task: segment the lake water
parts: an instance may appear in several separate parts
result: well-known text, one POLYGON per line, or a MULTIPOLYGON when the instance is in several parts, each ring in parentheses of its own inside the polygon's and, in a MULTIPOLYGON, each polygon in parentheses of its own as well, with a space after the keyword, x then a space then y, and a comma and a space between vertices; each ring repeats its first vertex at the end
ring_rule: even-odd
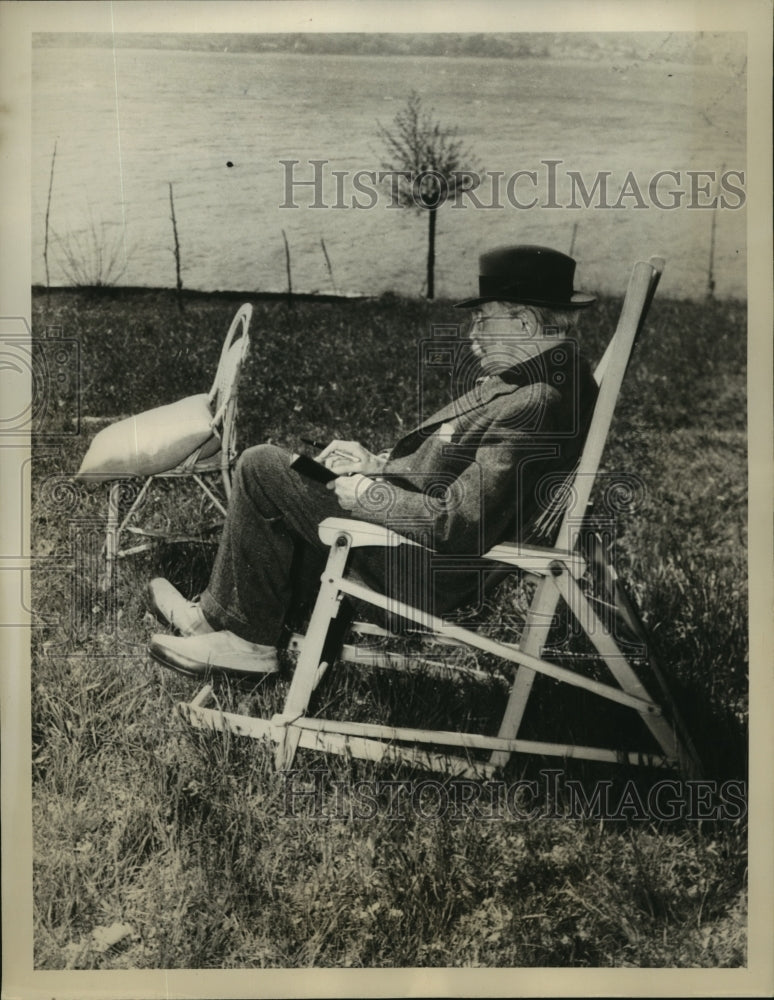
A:
MULTIPOLYGON (((52 151, 58 143, 49 223, 61 240, 48 250, 52 284, 65 284, 62 244, 83 257, 91 255, 91 227, 108 256, 114 249, 127 264, 120 284, 174 287, 175 273, 168 183, 172 182, 186 288, 284 291, 286 287, 285 233, 289 244, 295 290, 422 294, 427 220, 413 211, 390 209, 387 191, 380 192, 374 208, 311 208, 312 190, 296 188, 296 209, 280 207, 285 199, 285 159, 299 159, 298 178, 312 177, 311 159, 325 160, 324 202, 337 203, 335 171, 379 170, 385 157, 376 122, 389 126, 413 87, 442 123, 456 126, 480 173, 501 173, 500 208, 444 207, 438 217, 437 295, 463 296, 475 291, 477 253, 501 242, 538 242, 573 251, 579 261, 577 284, 585 289, 620 293, 634 258, 659 253, 668 258, 663 293, 697 298, 706 292, 714 215, 716 295, 746 296, 745 208, 714 211, 687 205, 708 201, 702 190, 691 195, 688 171, 745 170, 745 80, 724 67, 642 63, 632 66, 537 59, 514 60, 170 51, 133 49, 39 47, 33 50, 33 135, 32 190, 33 281, 44 284, 43 241, 52 151), (599 171, 609 172, 607 201, 619 207, 569 208, 573 170, 589 191, 599 171), (662 203, 670 203, 669 188, 685 190, 681 207, 666 211, 655 206, 647 188, 657 171, 677 171, 659 186, 662 203), (510 204, 504 185, 518 171, 533 171, 535 180, 523 175, 511 192, 523 204, 538 199, 528 211, 510 204), (646 204, 619 194, 630 170, 646 204), (556 191, 551 205, 548 160, 556 160, 556 191)), ((347 205, 356 194, 349 175, 340 182, 347 205)), ((487 179, 479 201, 498 204, 487 179)), ((727 191, 727 204, 737 206, 742 198, 727 191)))

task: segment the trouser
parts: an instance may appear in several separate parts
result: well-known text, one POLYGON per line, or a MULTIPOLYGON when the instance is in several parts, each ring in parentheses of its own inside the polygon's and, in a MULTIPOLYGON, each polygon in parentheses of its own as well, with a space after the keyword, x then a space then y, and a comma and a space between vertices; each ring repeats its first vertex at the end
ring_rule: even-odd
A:
MULTIPOLYGON (((224 530, 207 589, 201 594, 201 607, 209 623, 216 629, 226 629, 251 642, 274 646, 280 642, 291 611, 303 612, 314 601, 329 550, 318 538, 318 525, 325 517, 347 517, 332 491, 290 469, 291 454, 275 446, 262 445, 245 450, 236 467, 224 530)), ((465 583, 458 569, 445 570, 434 554, 412 545, 392 548, 373 546, 352 549, 349 565, 363 583, 387 595, 438 614, 475 597, 480 585, 478 572, 469 573, 465 583)), ((394 625, 389 616, 383 623, 394 625)))
POLYGON ((323 485, 302 476, 290 468, 291 455, 272 445, 261 445, 244 451, 236 466, 225 525, 208 586, 201 596, 201 607, 210 624, 219 629, 227 629, 250 641, 268 645, 277 645, 291 606, 302 602, 312 588, 314 576, 319 580, 327 553, 317 534, 318 525, 325 517, 345 515, 334 494, 323 485))

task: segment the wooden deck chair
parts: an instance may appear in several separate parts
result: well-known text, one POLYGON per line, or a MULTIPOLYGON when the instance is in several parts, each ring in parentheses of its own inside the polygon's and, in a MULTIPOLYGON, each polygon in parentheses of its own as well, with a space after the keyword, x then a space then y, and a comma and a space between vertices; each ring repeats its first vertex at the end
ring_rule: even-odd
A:
POLYGON ((148 475, 136 494, 122 481, 113 482, 110 487, 105 551, 106 561, 106 586, 111 583, 116 560, 147 550, 160 538, 170 539, 172 535, 162 530, 154 530, 131 523, 141 512, 143 502, 156 481, 160 479, 188 479, 198 486, 211 506, 224 517, 231 492, 231 473, 238 454, 237 433, 238 386, 241 369, 250 345, 249 328, 253 312, 251 304, 244 304, 238 310, 231 323, 221 350, 219 362, 208 398, 211 420, 212 437, 171 468, 148 475), (121 549, 121 538, 125 532, 144 540, 121 549), (132 502, 123 519, 120 514, 121 500, 128 492, 132 502))
MULTIPOLYGON (((218 729, 276 742, 277 769, 289 769, 298 746, 375 761, 398 760, 458 777, 487 777, 506 764, 513 752, 605 762, 677 767, 696 774, 699 762, 660 677, 663 705, 649 694, 602 607, 613 608, 644 647, 644 632, 632 604, 626 599, 600 538, 587 528, 587 509, 621 384, 636 340, 663 269, 662 259, 635 264, 615 334, 594 374, 600 390, 581 456, 565 491, 572 501, 561 513, 551 545, 498 544, 485 555, 495 568, 532 573, 538 581, 519 642, 501 642, 398 602, 363 585, 347 573, 348 554, 357 546, 397 546, 417 544, 384 527, 344 518, 323 520, 318 534, 331 549, 306 635, 293 637, 299 657, 282 712, 269 720, 230 713, 209 706, 215 695, 209 684, 180 709, 193 726, 218 729), (315 718, 309 715, 309 699, 327 666, 323 658, 326 641, 344 596, 373 605, 414 623, 442 640, 494 655, 517 667, 497 736, 315 718), (540 674, 591 693, 635 712, 650 732, 653 748, 635 752, 519 738, 519 730, 536 675, 540 674), (611 683, 541 657, 562 601, 607 667, 611 683), (595 579, 594 601, 583 583, 590 572, 595 579), (486 760, 473 759, 473 753, 488 752, 486 760)), ((342 646, 340 660, 389 666, 406 666, 406 657, 377 650, 364 657, 356 644, 342 646)), ((352 630, 388 634, 379 628, 355 624, 352 630)))

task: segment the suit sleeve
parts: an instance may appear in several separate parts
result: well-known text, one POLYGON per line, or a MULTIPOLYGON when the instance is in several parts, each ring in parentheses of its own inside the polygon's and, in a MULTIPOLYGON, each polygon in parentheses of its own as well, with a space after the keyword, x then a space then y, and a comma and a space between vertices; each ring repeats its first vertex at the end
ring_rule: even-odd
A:
POLYGON ((420 492, 408 490, 390 482, 376 481, 359 493, 351 517, 383 525, 431 546, 437 551, 450 554, 479 555, 505 536, 527 512, 535 478, 542 463, 556 453, 556 443, 550 439, 554 393, 546 385, 533 385, 510 406, 506 406, 476 437, 475 443, 445 446, 442 473, 437 468, 422 471, 433 474, 420 492))

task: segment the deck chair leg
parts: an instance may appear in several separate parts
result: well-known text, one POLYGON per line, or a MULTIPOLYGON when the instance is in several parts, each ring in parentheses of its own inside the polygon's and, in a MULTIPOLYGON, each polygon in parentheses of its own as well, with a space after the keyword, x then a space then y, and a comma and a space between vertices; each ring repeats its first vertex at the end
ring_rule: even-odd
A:
POLYGON ((691 778, 699 778, 702 773, 701 760, 690 736, 667 683, 665 673, 654 652, 645 626, 635 602, 629 594, 607 558, 605 544, 598 534, 592 532, 587 539, 587 549, 597 571, 604 578, 606 591, 614 606, 615 611, 630 631, 640 642, 660 689, 661 693, 687 757, 684 761, 685 769, 691 778))
POLYGON ((227 504, 230 500, 232 490, 231 467, 227 460, 221 468, 221 474, 222 482, 227 504))
POLYGON ((282 714, 274 717, 271 724, 284 727, 283 738, 279 741, 275 756, 275 765, 278 770, 287 770, 292 763, 299 742, 300 730, 291 724, 306 712, 311 695, 316 685, 320 660, 331 623, 336 617, 340 608, 342 595, 339 587, 351 546, 351 538, 341 534, 332 548, 322 578, 321 586, 287 696, 282 714))
POLYGON ((112 588, 119 544, 119 506, 121 485, 115 482, 111 484, 109 493, 105 548, 105 566, 104 589, 108 591, 112 588))
POLYGON ((105 549, 105 589, 109 589, 112 584, 118 559, 122 556, 145 549, 136 548, 131 550, 121 551, 120 544, 121 535, 146 495, 154 478, 149 476, 138 493, 125 517, 120 521, 121 492, 126 487, 122 481, 116 481, 111 484, 109 494, 105 549))
MULTIPOLYGON (((582 626, 587 636, 606 663, 622 689, 628 693, 647 698, 647 691, 634 670, 601 620, 593 610, 577 584, 567 572, 555 577, 556 584, 565 599, 570 610, 582 626)), ((683 743, 674 724, 661 715, 656 716, 641 712, 641 717, 660 746, 666 757, 678 760, 682 769, 690 768, 692 763, 690 755, 683 743)))
MULTIPOLYGON (((559 598, 558 591, 549 575, 542 577, 532 602, 519 647, 520 651, 536 657, 540 657, 553 621, 559 598)), ((535 671, 524 665, 519 665, 501 724, 497 736, 507 739, 516 739, 536 674, 535 671)), ((490 758, 490 763, 496 767, 503 767, 509 761, 510 753, 503 751, 494 751, 490 758)))
POLYGON ((667 683, 663 669, 651 647, 644 624, 635 603, 629 596, 621 581, 616 578, 614 582, 616 608, 631 626, 634 633, 642 643, 653 674, 656 680, 669 713, 683 751, 682 764, 689 778, 696 779, 701 777, 703 769, 700 757, 690 736, 667 683))

